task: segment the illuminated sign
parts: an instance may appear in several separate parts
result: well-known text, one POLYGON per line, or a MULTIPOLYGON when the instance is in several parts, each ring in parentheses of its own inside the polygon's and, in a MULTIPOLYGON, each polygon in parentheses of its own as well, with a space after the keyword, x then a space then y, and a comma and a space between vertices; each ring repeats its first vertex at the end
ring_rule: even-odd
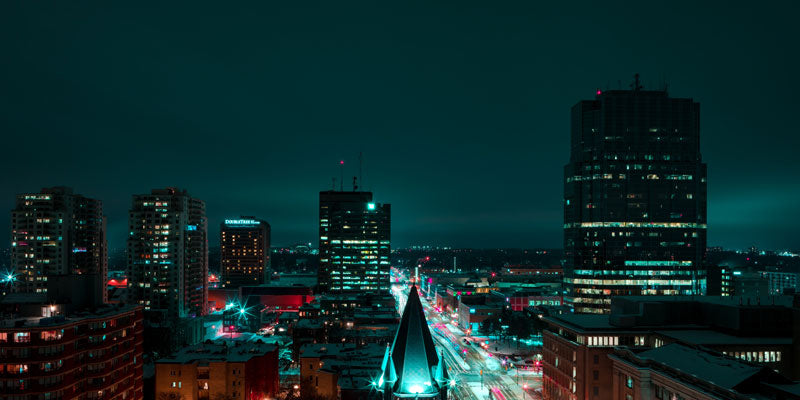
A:
POLYGON ((248 219, 226 219, 224 224, 231 226, 256 226, 261 224, 258 220, 248 219))
POLYGON ((375 203, 368 203, 367 205, 367 209, 370 210, 375 210, 376 206, 375 203))
POLYGON ((197 225, 187 225, 187 229, 185 230, 190 231, 196 231, 197 229, 197 225))

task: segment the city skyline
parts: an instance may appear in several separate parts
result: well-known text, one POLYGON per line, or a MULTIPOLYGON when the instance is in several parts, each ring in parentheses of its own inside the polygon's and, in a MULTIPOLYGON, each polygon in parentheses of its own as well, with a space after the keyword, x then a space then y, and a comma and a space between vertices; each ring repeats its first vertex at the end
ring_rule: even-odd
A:
POLYGON ((531 2, 385 3, 356 0, 352 2, 164 3, 0 3, 0 130, 3 140, 0 233, 0 398, 101 400, 537 400, 800 399, 800 189, 797 127, 800 56, 794 49, 800 3, 666 3, 531 2))
MULTIPOLYGON (((708 245, 733 248, 795 249, 800 211, 793 205, 800 188, 795 177, 800 161, 792 155, 800 137, 792 132, 798 82, 793 75, 799 56, 785 50, 782 38, 798 36, 787 12, 704 6, 684 16, 679 8, 578 8, 566 17, 550 18, 559 12, 539 5, 508 5, 490 9, 466 6, 454 14, 448 7, 392 8, 383 5, 323 6, 299 11, 287 5, 231 10, 220 18, 213 8, 197 5, 183 18, 184 7, 127 10, 108 5, 87 14, 68 5, 51 5, 49 10, 22 4, 3 4, 4 54, 16 61, 0 66, 4 96, 0 125, 10 150, 2 162, 6 183, 0 192, 0 207, 11 210, 16 194, 62 185, 105 203, 109 248, 123 248, 129 197, 155 187, 180 186, 206 202, 211 225, 236 215, 259 215, 271 223, 275 244, 316 241, 317 192, 331 188, 331 178, 340 178, 339 161, 345 159, 344 188, 358 172, 358 152, 364 153, 364 188, 380 194, 376 201, 394 204, 393 241, 397 247, 426 244, 466 247, 561 247, 563 166, 569 159, 569 106, 601 89, 627 88, 635 72, 641 73, 645 88, 657 88, 666 79, 672 96, 693 98, 703 106, 701 123, 703 156, 708 165, 708 245)), ((218 230, 210 229, 209 243, 218 243, 218 230)), ((9 225, 9 213, 0 213, 0 224, 9 225)), ((9 231, 2 231, 0 240, 10 243, 9 231)))

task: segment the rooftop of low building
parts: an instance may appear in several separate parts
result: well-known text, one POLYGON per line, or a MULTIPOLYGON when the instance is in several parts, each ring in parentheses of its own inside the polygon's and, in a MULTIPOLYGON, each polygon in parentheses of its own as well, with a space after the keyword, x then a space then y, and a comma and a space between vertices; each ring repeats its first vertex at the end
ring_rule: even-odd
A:
POLYGON ((358 346, 354 344, 346 343, 309 343, 303 345, 300 349, 299 353, 301 358, 326 358, 345 359, 364 358, 362 359, 376 358, 381 359, 386 351, 386 345, 370 343, 362 346, 358 346))
MULTIPOLYGON (((47 317, 38 315, 7 313, 2 313, 2 318, 0 318, 0 329, 17 328, 26 327, 30 328, 37 327, 54 327, 71 324, 82 320, 95 319, 124 313, 133 311, 139 306, 120 304, 106 304, 95 307, 66 311, 62 304, 50 304, 46 302, 32 301, 38 296, 14 296, 11 303, 6 302, 10 295, 5 297, 2 302, 3 305, 17 304, 25 304, 29 306, 40 306, 43 308, 49 308, 52 316, 47 317), (14 302, 24 297, 27 298, 33 302, 20 303, 14 302)), ((37 311, 42 312, 41 307, 37 311)))
MULTIPOLYGON (((657 348, 640 352, 634 356, 640 362, 654 362, 651 366, 666 374, 671 375, 676 379, 697 378, 718 387, 730 390, 736 390, 745 382, 751 379, 762 379, 769 382, 787 384, 792 382, 768 368, 738 360, 713 352, 674 343, 657 348)), ((625 355, 616 351, 612 357, 625 359, 625 355)))
POLYGON ((259 357, 274 351, 277 349, 277 345, 265 343, 261 340, 251 341, 245 341, 218 340, 214 341, 207 341, 197 345, 186 347, 182 349, 174 355, 156 360, 156 364, 171 363, 185 364, 197 362, 208 362, 212 361, 221 362, 245 362, 255 357, 259 357))
POLYGON ((707 346, 720 345, 792 345, 792 337, 739 337, 716 331, 707 329, 694 329, 692 330, 678 330, 656 331, 657 334, 664 336, 669 337, 681 342, 707 346))

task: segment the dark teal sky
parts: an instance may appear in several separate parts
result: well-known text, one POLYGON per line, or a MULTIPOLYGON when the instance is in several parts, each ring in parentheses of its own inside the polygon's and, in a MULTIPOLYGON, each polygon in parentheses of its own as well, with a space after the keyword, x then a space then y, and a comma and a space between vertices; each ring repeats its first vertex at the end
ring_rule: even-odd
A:
MULTIPOLYGON (((563 167, 568 158, 569 108, 580 99, 593 98, 594 89, 627 85, 634 71, 641 73, 646 86, 667 76, 672 96, 692 97, 701 103, 702 151, 709 168, 709 244, 732 247, 797 248, 800 235, 799 70, 797 7, 793 2, 661 2, 657 5, 605 2, 534 2, 363 2, 207 2, 130 2, 126 4, 7 1, 0 3, 0 133, 2 140, 0 210, 11 210, 15 193, 63 184, 105 202, 111 247, 122 246, 131 194, 176 185, 207 201, 213 245, 221 218, 243 214, 256 215, 272 222, 274 242, 316 241, 317 191, 329 188, 341 158, 346 160, 346 176, 355 176, 358 151, 364 152, 366 187, 375 191, 377 201, 392 203, 394 245, 427 244, 484 247, 561 247, 563 167)), ((0 226, 9 226, 9 212, 0 212, 0 226)), ((8 241, 7 229, 2 229, 0 239, 8 241)))

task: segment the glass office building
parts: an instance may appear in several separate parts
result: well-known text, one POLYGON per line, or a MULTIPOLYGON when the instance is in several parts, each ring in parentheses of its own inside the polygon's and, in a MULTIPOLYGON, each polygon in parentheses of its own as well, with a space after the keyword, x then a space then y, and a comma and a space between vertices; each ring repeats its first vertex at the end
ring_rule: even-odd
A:
POLYGON ((699 103, 687 98, 671 98, 665 90, 642 90, 637 78, 631 90, 597 91, 596 99, 580 101, 572 109, 571 150, 570 161, 565 167, 564 213, 565 285, 569 293, 564 300, 580 313, 609 313, 610 296, 643 295, 681 295, 702 294, 705 290, 703 267, 706 245, 706 165, 702 162, 699 137, 699 103))
POLYGON ((390 261, 390 205, 374 203, 371 192, 322 191, 320 195, 319 224, 319 244, 320 264, 318 277, 320 288, 323 292, 374 291, 388 291, 389 287, 390 261))

